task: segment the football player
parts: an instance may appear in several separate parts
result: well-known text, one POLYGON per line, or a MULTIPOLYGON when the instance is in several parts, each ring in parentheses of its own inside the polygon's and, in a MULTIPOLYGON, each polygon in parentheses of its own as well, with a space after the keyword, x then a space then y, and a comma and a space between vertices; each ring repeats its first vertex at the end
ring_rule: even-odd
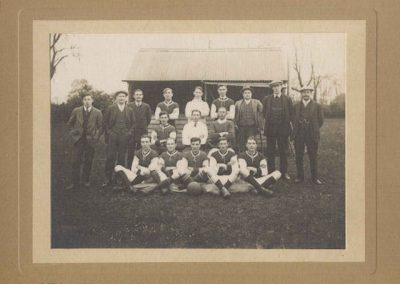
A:
POLYGON ((169 116, 167 112, 163 111, 161 111, 159 115, 160 125, 156 126, 154 130, 151 133, 151 140, 152 148, 161 154, 163 152, 167 151, 166 142, 168 138, 171 138, 176 139, 176 131, 175 127, 168 123, 169 119, 169 116))
POLYGON ((152 175, 152 170, 149 168, 150 164, 154 163, 156 158, 158 157, 158 153, 150 148, 150 137, 147 135, 142 135, 141 140, 141 149, 137 150, 134 156, 131 169, 128 169, 120 165, 115 166, 114 170, 115 170, 118 179, 120 179, 127 189, 129 189, 134 193, 138 190, 134 185, 138 184, 151 177, 152 175))
POLYGON ((236 154, 233 149, 229 148, 228 141, 226 137, 220 137, 218 145, 220 149, 212 149, 209 153, 209 166, 207 172, 209 176, 211 181, 217 186, 222 196, 225 198, 229 197, 230 195, 229 189, 233 182, 235 182, 239 174, 239 167, 236 154))
POLYGON ((238 157, 239 169, 240 175, 243 179, 254 187, 252 190, 253 193, 259 193, 263 194, 267 196, 272 196, 274 193, 268 187, 275 183, 281 176, 281 173, 277 170, 269 174, 268 175, 268 171, 267 162, 263 154, 257 151, 257 144, 255 138, 251 136, 247 139, 246 146, 247 150, 239 154, 238 157))

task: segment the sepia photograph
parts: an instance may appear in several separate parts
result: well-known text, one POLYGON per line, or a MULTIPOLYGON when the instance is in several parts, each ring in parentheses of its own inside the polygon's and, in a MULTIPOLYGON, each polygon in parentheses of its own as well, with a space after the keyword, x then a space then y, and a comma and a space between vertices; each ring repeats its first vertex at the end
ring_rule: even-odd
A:
POLYGON ((245 34, 179 33, 83 34, 50 33, 48 46, 51 93, 51 248, 235 248, 258 249, 346 249, 345 218, 345 111, 346 85, 346 33, 251 33, 245 34))

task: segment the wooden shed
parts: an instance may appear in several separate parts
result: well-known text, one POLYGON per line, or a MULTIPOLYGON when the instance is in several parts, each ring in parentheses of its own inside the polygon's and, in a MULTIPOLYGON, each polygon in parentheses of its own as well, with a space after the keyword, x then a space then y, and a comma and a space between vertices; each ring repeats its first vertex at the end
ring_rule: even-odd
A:
POLYGON ((272 91, 268 87, 268 83, 273 80, 282 80, 287 82, 288 78, 287 63, 286 58, 280 48, 249 48, 217 49, 159 49, 148 48, 139 50, 132 63, 129 72, 123 81, 127 82, 130 95, 134 89, 139 88, 144 91, 145 100, 154 110, 158 102, 163 101, 162 91, 166 86, 174 89, 174 100, 179 103, 181 112, 183 111, 187 102, 191 100, 194 87, 200 85, 205 89, 205 100, 211 104, 212 100, 218 97, 216 85, 221 82, 228 84, 228 96, 235 100, 240 100, 240 89, 245 83, 253 86, 255 90, 255 98, 261 99, 272 91))

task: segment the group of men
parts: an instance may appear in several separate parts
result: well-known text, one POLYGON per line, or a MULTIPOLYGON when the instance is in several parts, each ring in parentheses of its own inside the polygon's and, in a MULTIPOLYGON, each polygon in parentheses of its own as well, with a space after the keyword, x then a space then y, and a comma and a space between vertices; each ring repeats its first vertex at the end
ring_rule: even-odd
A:
POLYGON ((304 181, 303 159, 306 147, 310 162, 311 179, 314 184, 322 184, 318 177, 317 156, 319 137, 319 130, 323 123, 323 114, 321 106, 312 100, 312 87, 304 87, 300 90, 302 98, 300 102, 293 106, 291 99, 282 93, 283 81, 273 81, 270 85, 273 91, 272 95, 265 96, 262 102, 253 97, 254 91, 250 86, 244 86, 241 91, 242 99, 236 102, 227 97, 228 88, 226 84, 218 85, 219 98, 213 101, 210 109, 207 103, 202 100, 203 92, 202 87, 195 87, 192 100, 186 105, 185 114, 188 120, 182 131, 182 145, 177 146, 177 133, 174 122, 179 116, 179 105, 173 101, 173 90, 169 88, 163 90, 164 101, 159 103, 155 111, 155 119, 160 122, 149 134, 148 129, 152 115, 151 107, 143 101, 143 91, 137 88, 133 93, 133 102, 128 103, 128 94, 123 91, 115 93, 115 103, 108 107, 104 115, 93 106, 93 98, 88 94, 83 96, 83 106, 74 109, 69 120, 70 134, 73 139, 72 188, 78 188, 81 182, 86 186, 90 186, 89 180, 95 145, 103 133, 107 145, 105 169, 106 182, 102 186, 121 184, 132 192, 158 190, 164 193, 171 191, 184 191, 194 183, 212 185, 204 188, 220 194, 224 197, 229 197, 231 192, 240 191, 244 188, 252 192, 272 196, 273 192, 270 186, 281 178, 289 181, 287 157, 289 139, 294 140, 297 171, 296 183, 304 181), (261 133, 265 134, 267 143, 266 156, 258 150, 255 137, 261 133), (151 179, 156 185, 152 187, 136 186, 151 179), (276 148, 280 159, 280 171, 275 169, 276 148), (205 121, 208 115, 213 119, 209 130, 205 121))

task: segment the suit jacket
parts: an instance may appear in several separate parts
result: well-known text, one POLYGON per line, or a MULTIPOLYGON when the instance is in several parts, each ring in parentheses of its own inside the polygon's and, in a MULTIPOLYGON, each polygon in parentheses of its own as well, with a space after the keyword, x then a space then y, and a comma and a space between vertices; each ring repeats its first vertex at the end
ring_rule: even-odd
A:
MULTIPOLYGON (((103 116, 100 110, 92 106, 89 118, 88 119, 86 136, 88 143, 92 144, 96 143, 103 132, 103 116)), ((83 124, 84 120, 83 115, 83 106, 75 108, 72 112, 68 122, 70 133, 72 139, 74 144, 82 137, 83 129, 83 124)))
MULTIPOLYGON (((110 131, 113 127, 115 125, 117 113, 120 111, 117 105, 118 104, 111 104, 107 109, 104 116, 104 121, 103 125, 106 137, 107 136, 108 137, 110 131)), ((132 109, 127 104, 125 107, 125 113, 128 124, 129 131, 126 135, 132 136, 134 135, 134 131, 136 123, 134 113, 132 109)))
POLYGON ((135 127, 139 129, 147 129, 147 128, 151 121, 152 112, 150 107, 149 104, 142 102, 142 106, 141 107, 143 108, 141 112, 137 111, 136 112, 137 107, 134 101, 133 103, 129 103, 128 105, 134 112, 136 124, 135 127))
MULTIPOLYGON (((254 116, 256 123, 256 127, 259 129, 257 130, 261 130, 262 126, 262 118, 263 106, 259 100, 255 99, 251 99, 251 102, 254 116)), ((235 124, 237 125, 241 118, 240 111, 241 106, 244 101, 244 99, 241 99, 235 103, 235 124)))
MULTIPOLYGON (((291 99, 287 96, 283 94, 281 94, 282 101, 283 107, 283 120, 282 124, 281 133, 284 136, 289 136, 291 133, 291 123, 293 120, 293 105, 291 99)), ((264 134, 268 136, 268 132, 270 124, 271 116, 272 100, 274 96, 273 95, 269 95, 263 98, 263 114, 265 121, 264 130, 264 134)))
MULTIPOLYGON (((310 123, 312 139, 316 142, 318 142, 320 137, 320 128, 323 124, 324 120, 324 116, 322 107, 317 103, 311 100, 309 103, 308 107, 310 107, 310 123)), ((294 106, 294 125, 293 136, 295 140, 300 127, 299 123, 302 106, 304 106, 302 101, 301 101, 294 106)))

